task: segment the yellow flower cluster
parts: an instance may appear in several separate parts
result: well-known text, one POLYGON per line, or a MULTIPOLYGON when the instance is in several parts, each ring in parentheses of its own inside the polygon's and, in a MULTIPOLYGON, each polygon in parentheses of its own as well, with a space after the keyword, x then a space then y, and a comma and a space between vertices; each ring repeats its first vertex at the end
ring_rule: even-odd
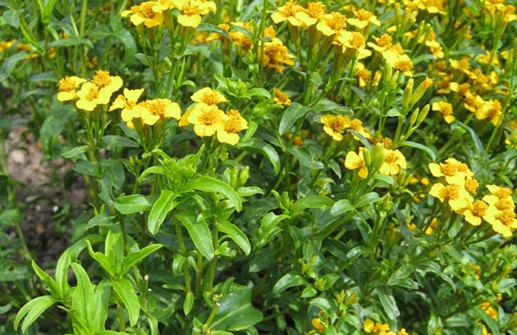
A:
POLYGON ((389 325, 387 324, 383 324, 379 322, 374 322, 374 321, 370 319, 366 319, 363 324, 363 328, 366 333, 372 333, 376 335, 409 335, 405 329, 406 328, 403 328, 398 332, 391 331, 389 325))
POLYGON ((353 119, 351 120, 349 116, 343 116, 337 115, 327 114, 321 116, 320 121, 323 125, 323 130, 336 141, 341 141, 346 130, 350 129, 355 131, 367 139, 371 139, 372 137, 369 129, 364 127, 361 120, 357 119, 353 119))
POLYGON ((122 79, 118 76, 110 76, 109 71, 98 70, 92 80, 86 82, 86 79, 75 76, 68 76, 61 79, 58 83, 58 91, 57 99, 62 102, 69 101, 75 101, 75 106, 79 109, 86 111, 92 111, 99 105, 104 105, 108 104, 111 98, 112 94, 121 88, 123 83, 122 79))
MULTIPOLYGON (((307 2, 304 7, 293 1, 288 1, 271 15, 273 22, 277 24, 287 21, 292 41, 298 41, 302 29, 308 31, 308 39, 309 47, 319 44, 319 55, 325 55, 332 45, 334 49, 334 65, 337 70, 341 69, 354 57, 359 60, 372 56, 372 50, 379 52, 387 63, 394 69, 408 76, 412 76, 413 63, 400 44, 392 44, 391 36, 385 34, 379 37, 372 36, 375 42, 367 42, 368 34, 370 26, 380 26, 380 22, 374 14, 364 9, 354 10, 351 18, 339 12, 328 12, 326 6, 321 2, 307 2)), ((429 39, 429 43, 438 50, 442 46, 436 45, 437 41, 432 42, 433 34, 429 39)), ((369 73, 361 69, 361 78, 369 78, 369 73)), ((379 75, 375 74, 378 82, 379 75)))
POLYGON ((443 163, 430 163, 429 167, 431 174, 435 177, 441 178, 441 182, 433 184, 429 193, 432 196, 437 198, 442 202, 448 204, 453 211, 458 214, 464 215, 466 221, 473 226, 478 226, 484 221, 490 224, 493 230, 506 238, 511 237, 514 229, 517 229, 517 221, 515 213, 515 205, 511 196, 513 192, 511 189, 501 187, 494 185, 487 185, 490 194, 477 199, 472 196, 476 194, 479 184, 473 176, 472 172, 467 165, 453 158, 449 158, 443 163))
POLYGON ((237 144, 240 139, 238 133, 243 130, 247 129, 248 125, 247 121, 242 117, 239 111, 231 109, 225 113, 223 110, 219 109, 218 105, 229 101, 221 93, 208 87, 205 87, 195 92, 190 99, 196 103, 189 108, 180 120, 179 126, 194 125, 194 132, 201 137, 209 137, 215 134, 217 139, 220 143, 226 143, 232 145, 237 144))
POLYGON ((130 10, 126 10, 121 13, 122 17, 129 17, 131 22, 136 26, 143 25, 148 28, 160 26, 169 18, 163 15, 171 15, 171 11, 174 10, 178 12, 177 20, 180 25, 185 27, 196 28, 201 24, 202 17, 210 12, 216 13, 216 6, 215 2, 202 0, 159 0, 155 1, 146 1, 136 6, 132 6, 130 10))

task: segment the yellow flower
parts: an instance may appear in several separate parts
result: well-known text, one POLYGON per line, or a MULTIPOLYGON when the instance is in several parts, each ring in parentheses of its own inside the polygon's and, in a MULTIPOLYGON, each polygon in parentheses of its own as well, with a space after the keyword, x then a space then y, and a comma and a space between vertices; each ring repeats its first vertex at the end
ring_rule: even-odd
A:
POLYGON ((407 165, 406 160, 402 153, 398 150, 394 150, 384 149, 384 158, 385 156, 384 162, 379 170, 380 173, 391 176, 399 174, 401 168, 406 170, 407 165))
POLYGON ((367 177, 368 175, 368 169, 366 165, 366 160, 365 162, 363 151, 364 153, 364 149, 365 148, 361 147, 358 154, 356 152, 352 151, 348 152, 345 159, 345 167, 350 170, 354 170, 358 169, 358 176, 363 179, 367 177))
POLYGON ((274 69, 278 72, 282 74, 283 72, 283 65, 294 65, 294 61, 291 59, 296 57, 289 54, 287 47, 283 45, 282 41, 276 38, 275 38, 270 42, 264 42, 264 48, 259 47, 259 53, 263 49, 263 54, 259 55, 259 59, 262 59, 262 65, 265 67, 274 69))
POLYGON ((471 204, 474 200, 472 197, 464 187, 463 185, 457 184, 445 185, 441 183, 435 183, 431 188, 429 194, 434 197, 438 198, 441 202, 446 203, 456 212, 461 212, 471 204))
POLYGON ((356 55, 358 60, 363 59, 371 55, 371 51, 365 48, 365 39, 364 35, 358 32, 352 32, 344 30, 338 34, 334 44, 341 48, 342 53, 351 53, 352 55, 356 55))
POLYGON ((199 136, 203 137, 210 136, 214 135, 216 131, 220 131, 224 130, 225 124, 225 116, 224 112, 219 109, 214 105, 208 105, 204 103, 198 103, 195 107, 191 109, 188 119, 189 123, 194 125, 194 132, 199 136))
POLYGON ((424 233, 427 235, 432 235, 437 227, 438 227, 439 221, 437 218, 433 218, 430 223, 428 227, 426 229, 424 233))
POLYGON ((479 226, 481 223, 483 218, 489 214, 489 207, 487 203, 482 200, 476 200, 465 209, 465 211, 461 213, 464 215, 467 222, 474 226, 479 226))
POLYGON ((447 123, 451 123, 455 121, 455 117, 453 115, 453 111, 452 106, 450 103, 442 101, 437 101, 439 102, 433 102, 432 106, 432 110, 435 111, 439 112, 444 118, 444 119, 447 123))
POLYGON ((488 215, 484 218, 492 225, 493 230, 500 234, 505 238, 508 238, 512 236, 513 230, 517 229, 517 221, 515 211, 513 210, 506 209, 502 211, 493 211, 488 215))
POLYGON ((502 107, 501 103, 497 100, 490 100, 485 102, 476 110, 475 115, 476 119, 481 120, 487 119, 495 126, 497 126, 502 115, 502 107))
POLYGON ((173 118, 177 120, 181 117, 181 110, 178 104, 167 99, 153 99, 151 100, 147 100, 139 104, 141 108, 141 118, 143 123, 147 125, 153 125, 160 120, 168 118, 173 118))
MULTIPOLYGON (((253 43, 251 39, 243 32, 239 30, 230 30, 229 34, 231 41, 245 52, 246 52, 252 49, 253 45, 253 43)), ((249 23, 236 22, 231 25, 235 27, 240 27, 245 29, 249 32, 251 28, 249 23)), ((269 30, 269 33, 271 33, 271 30, 269 30)))
POLYGON ((365 332, 370 333, 374 332, 375 326, 374 322, 370 319, 366 319, 364 322, 363 328, 365 332))
POLYGON ((91 82, 86 82, 88 83, 83 84, 81 88, 77 93, 77 97, 79 98, 76 102, 76 107, 83 110, 88 111, 92 111, 99 105, 103 105, 108 103, 111 95, 108 91, 101 91, 95 83, 91 82))
POLYGON ((76 98, 76 88, 86 81, 85 79, 75 76, 66 76, 60 80, 57 85, 59 90, 57 95, 57 99, 62 102, 72 100, 76 98))
POLYGON ((356 64, 356 68, 357 68, 354 74, 354 75, 357 79, 360 87, 365 87, 371 80, 371 72, 365 68, 364 64, 359 62, 357 63, 356 64))
POLYGON ((236 145, 240 139, 237 133, 245 129, 247 129, 248 125, 247 121, 245 120, 237 110, 229 110, 224 119, 224 125, 221 130, 217 129, 217 137, 218 141, 222 143, 226 143, 232 145, 236 145))
POLYGON ((216 5, 214 2, 210 1, 184 0, 173 0, 175 6, 179 9, 181 13, 178 17, 178 23, 184 27, 188 27, 195 28, 199 26, 201 22, 201 15, 206 15, 210 12, 216 13, 216 5))
POLYGON ((356 17, 347 19, 347 23, 356 27, 360 29, 362 29, 369 25, 370 23, 375 25, 380 26, 380 22, 374 14, 366 10, 362 9, 356 12, 354 11, 356 17))
POLYGON ((122 79, 118 76, 110 76, 108 71, 101 70, 97 70, 95 75, 91 82, 95 84, 99 89, 99 94, 103 96, 105 94, 110 96, 116 91, 122 87, 123 83, 122 79))
POLYGON ((275 88, 274 91, 274 97, 273 101, 278 104, 286 106, 290 106, 291 105, 291 101, 288 95, 279 89, 275 88))
POLYGON ((286 20, 293 26, 301 26, 302 24, 295 16, 298 11, 304 11, 303 7, 297 4, 292 1, 289 1, 282 6, 277 8, 277 11, 272 14, 271 18, 275 24, 280 23, 286 20))
POLYGON ((108 110, 111 111, 118 109, 122 109, 121 113, 121 117, 123 121, 128 122, 135 118, 140 118, 142 113, 141 106, 137 105, 138 100, 143 93, 144 89, 140 89, 130 90, 126 88, 124 90, 124 94, 117 97, 108 110))
POLYGON ((139 26, 143 24, 148 28, 150 28, 162 25, 164 20, 163 15, 161 11, 156 12, 153 8, 157 4, 154 2, 144 2, 137 6, 132 6, 130 10, 126 10, 121 13, 121 17, 126 17, 130 16, 130 20, 135 26, 139 26))
POLYGON ((324 125, 323 129, 327 134, 331 136, 333 140, 337 141, 341 141, 343 138, 343 134, 346 129, 350 127, 350 118, 347 116, 337 116, 328 114, 321 116, 320 122, 324 125))
POLYGON ((311 323, 314 329, 315 329, 320 333, 325 331, 326 327, 324 323, 322 322, 321 318, 313 318, 311 321, 311 323))
POLYGON ((385 51, 392 46, 392 40, 391 36, 387 34, 384 34, 379 37, 375 37, 374 35, 373 39, 375 40, 375 43, 371 42, 368 42, 367 45, 373 49, 378 52, 383 52, 385 51))
POLYGON ((472 172, 466 164, 457 160, 453 158, 449 158, 443 163, 429 163, 429 167, 431 174, 435 177, 445 177, 446 182, 452 184, 456 183, 457 184, 464 183, 465 178, 468 176, 473 176, 472 172))
POLYGON ((219 92, 208 87, 205 87, 195 92, 191 97, 192 101, 200 103, 200 102, 204 103, 208 105, 216 105, 220 103, 228 102, 228 100, 220 93, 219 92))
POLYGON ((346 17, 342 14, 338 12, 334 12, 327 14, 323 15, 319 21, 316 26, 317 30, 321 32, 324 35, 328 37, 333 36, 337 34, 341 31, 345 29, 346 25, 346 17))
POLYGON ((323 3, 319 2, 307 2, 307 8, 304 10, 297 11, 295 14, 296 19, 302 23, 306 28, 315 25, 323 16, 326 12, 326 7, 323 3))

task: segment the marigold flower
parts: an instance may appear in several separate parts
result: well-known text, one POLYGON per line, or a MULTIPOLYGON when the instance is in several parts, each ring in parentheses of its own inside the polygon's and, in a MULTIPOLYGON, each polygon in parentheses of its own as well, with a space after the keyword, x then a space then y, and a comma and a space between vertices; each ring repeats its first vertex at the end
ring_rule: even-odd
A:
POLYGON ((350 52, 356 55, 358 60, 363 59, 371 55, 371 51, 366 48, 365 39, 364 35, 358 32, 341 31, 334 42, 337 46, 341 48, 342 53, 350 52))
POLYGON ((464 187, 462 184, 455 184, 445 185, 441 183, 435 183, 431 188, 429 194, 434 197, 438 198, 442 202, 447 203, 454 211, 458 212, 463 210, 469 206, 474 200, 473 198, 464 187))
POLYGON ((289 54, 287 47, 283 45, 282 41, 276 38, 275 38, 270 42, 265 42, 263 48, 259 48, 259 52, 263 49, 263 54, 259 56, 259 59, 262 59, 262 64, 264 67, 271 68, 282 74, 283 72, 283 65, 294 65, 292 58, 296 58, 294 56, 289 54))
POLYGON ((248 123, 241 115, 238 110, 229 110, 224 119, 224 126, 219 130, 217 130, 217 137, 218 141, 222 143, 226 143, 232 145, 236 145, 240 138, 237 133, 243 130, 248 128, 248 123))
POLYGON ((324 125, 323 129, 327 134, 331 136, 333 140, 337 141, 341 141, 343 138, 343 134, 346 129, 350 127, 350 120, 349 116, 338 116, 328 114, 321 116, 320 121, 324 125))
POLYGON ((326 6, 321 2, 307 2, 307 9, 298 11, 295 14, 295 18, 303 24, 305 28, 315 25, 326 13, 326 6))
POLYGON ((363 151, 364 153, 364 149, 362 146, 359 150, 359 154, 353 151, 348 152, 345 159, 345 163, 344 164, 346 168, 350 170, 354 170, 358 169, 358 176, 363 179, 367 178, 368 174, 368 168, 366 165, 366 160, 365 162, 363 151))
POLYGON ((476 110, 475 115, 476 119, 481 120, 488 119, 496 127, 502 115, 502 107, 501 103, 497 100, 490 100, 485 102, 476 110))
POLYGON ((465 216, 465 220, 469 223, 474 226, 479 226, 481 223, 483 218, 489 214, 489 207, 487 203, 482 200, 477 199, 472 203, 461 213, 465 216))
POLYGON ((140 89, 130 90, 124 87, 124 94, 119 95, 112 104, 108 111, 112 111, 118 109, 122 109, 121 113, 121 117, 123 121, 128 122, 135 118, 140 118, 142 113, 141 106, 137 105, 138 100, 144 91, 144 89, 140 89))
POLYGON ((447 123, 451 123, 455 121, 455 118, 453 114, 453 109, 451 104, 447 102, 441 101, 437 101, 439 102, 433 102, 432 106, 432 110, 435 111, 439 112, 444 118, 444 119, 447 123))
POLYGON ((101 70, 97 70, 95 75, 91 82, 95 84, 99 89, 99 94, 106 94, 110 96, 116 91, 121 88, 123 84, 123 80, 118 76, 110 76, 108 71, 101 70))
POLYGON ((83 84, 81 88, 77 93, 77 97, 79 98, 76 102, 76 107, 83 110, 88 111, 92 111, 99 105, 103 105, 108 103, 111 96, 111 93, 108 91, 104 91, 100 90, 96 84, 92 82, 88 82, 83 84))
POLYGON ((371 42, 368 42, 367 45, 376 51, 381 53, 385 51, 392 46, 392 39, 390 35, 388 34, 384 34, 379 37, 375 37, 374 35, 373 39, 375 40, 375 43, 371 42))
POLYGON ((370 319, 366 319, 364 322, 363 326, 363 330, 368 333, 372 333, 374 331, 375 327, 375 326, 374 322, 370 319))
POLYGON ((374 14, 366 10, 362 9, 361 8, 358 12, 354 11, 354 13, 356 17, 347 19, 347 23, 356 27, 360 29, 363 29, 370 24, 370 23, 375 25, 380 26, 380 22, 374 14))
POLYGON ((205 15, 211 12, 216 13, 216 5, 213 1, 181 0, 173 0, 175 7, 180 10, 181 13, 178 17, 178 23, 184 27, 188 27, 195 28, 199 26, 202 20, 201 15, 205 15))
POLYGON ((151 100, 147 100, 139 104, 141 108, 141 116, 143 123, 149 125, 153 125, 160 120, 168 118, 173 118, 177 120, 181 117, 181 110, 178 104, 167 99, 153 99, 151 100))
POLYGON ((139 26, 143 24, 148 28, 150 28, 162 25, 164 20, 163 15, 161 11, 156 12, 153 8, 157 5, 153 2, 144 2, 137 6, 132 6, 130 10, 126 10, 121 13, 121 17, 126 17, 130 16, 130 20, 135 26, 139 26))
POLYGON ((278 104, 286 106, 290 106, 291 105, 291 101, 288 95, 279 89, 275 88, 274 91, 274 96, 273 101, 278 104))
POLYGON ((319 332, 324 332, 326 328, 325 324, 322 322, 321 318, 313 318, 311 321, 312 326, 319 332))
POLYGON ((216 131, 224 131, 225 125, 225 116, 224 112, 219 109, 214 105, 208 105, 204 103, 199 103, 193 108, 192 108, 189 114, 188 121, 189 123, 194 125, 194 131, 197 135, 201 137, 205 137, 214 135, 216 131))
POLYGON ((210 88, 211 87, 205 87, 195 92, 191 97, 192 101, 200 103, 200 102, 204 103, 208 105, 216 105, 220 103, 224 103, 229 101, 219 92, 210 88))
POLYGON ((466 164, 457 160, 453 158, 449 158, 443 163, 430 163, 428 166, 432 175, 435 177, 444 177, 448 184, 460 184, 464 183, 465 177, 469 176, 473 176, 472 172, 466 164))
POLYGON ((513 233, 513 230, 517 229, 517 221, 515 211, 506 209, 502 211, 493 211, 488 215, 484 218, 492 225, 492 229, 498 233, 505 238, 511 237, 513 233))
POLYGON ((327 14, 323 15, 320 20, 316 25, 316 29, 324 35, 330 37, 336 35, 341 31, 345 29, 346 25, 346 17, 342 14, 338 12, 334 12, 327 14))
POLYGON ((76 98, 76 88, 86 81, 85 79, 75 76, 66 76, 59 81, 57 85, 59 91, 57 95, 57 99, 62 102, 72 100, 76 98))
POLYGON ((433 218, 430 223, 428 227, 426 229, 424 233, 427 235, 432 235, 439 224, 439 220, 437 218, 433 218))
POLYGON ((298 11, 304 11, 304 8, 292 1, 289 1, 283 5, 285 6, 278 7, 276 12, 271 15, 271 18, 275 24, 277 24, 287 20, 291 25, 296 26, 301 26, 302 24, 295 16, 298 11))
POLYGON ((380 173, 391 176, 399 174, 401 168, 406 170, 407 164, 406 159, 402 153, 398 150, 394 150, 384 149, 384 162, 379 170, 380 173))

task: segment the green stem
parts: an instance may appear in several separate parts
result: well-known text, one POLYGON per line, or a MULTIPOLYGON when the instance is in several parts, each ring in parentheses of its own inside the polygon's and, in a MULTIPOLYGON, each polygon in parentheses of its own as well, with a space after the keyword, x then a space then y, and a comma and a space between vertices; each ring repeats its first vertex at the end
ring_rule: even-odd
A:
POLYGON ((126 329, 125 324, 124 316, 124 312, 123 308, 121 304, 118 304, 117 307, 117 313, 119 324, 119 331, 121 332, 125 332, 126 329))
MULTIPOLYGON (((184 257, 187 257, 187 253, 183 237, 182 229, 181 224, 179 220, 174 220, 175 228, 179 246, 181 252, 184 257)), ((183 269, 185 284, 186 293, 192 292, 191 285, 191 281, 190 274, 188 266, 188 262, 185 262, 184 266, 183 264, 183 269)))

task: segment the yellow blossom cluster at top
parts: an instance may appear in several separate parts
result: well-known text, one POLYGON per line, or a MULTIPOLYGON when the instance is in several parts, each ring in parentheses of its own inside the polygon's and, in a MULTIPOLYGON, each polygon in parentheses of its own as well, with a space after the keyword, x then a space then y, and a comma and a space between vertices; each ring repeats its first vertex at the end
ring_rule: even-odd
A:
POLYGON ((179 122, 179 126, 183 126, 194 125, 194 132, 201 137, 207 137, 215 135, 219 142, 233 145, 237 144, 240 138, 238 133, 248 128, 248 123, 237 110, 231 109, 225 113, 223 110, 219 109, 218 105, 229 101, 221 93, 208 87, 205 87, 195 92, 190 99, 196 103, 188 109, 179 122))
POLYGON ((515 205, 511 196, 513 192, 512 189, 501 187, 494 185, 486 185, 490 194, 485 195, 481 198, 475 199, 473 195, 476 195, 479 184, 474 175, 467 165, 453 158, 449 158, 443 163, 430 163, 429 168, 433 176, 440 178, 441 181, 433 184, 429 193, 432 196, 437 198, 442 202, 448 205, 455 213, 463 215, 468 223, 474 226, 478 226, 484 221, 490 224, 493 230, 506 238, 511 237, 513 230, 517 229, 517 221, 515 211, 515 205))
POLYGON ((363 328, 366 333, 378 335, 409 335, 405 329, 406 328, 403 328, 398 332, 391 331, 389 325, 387 324, 383 324, 379 322, 374 322, 374 321, 370 319, 366 319, 363 324, 363 328))
POLYGON ((216 2, 200 0, 158 0, 156 1, 146 1, 136 6, 132 6, 130 10, 126 10, 121 13, 122 17, 129 17, 131 22, 136 26, 143 25, 148 28, 161 26, 167 18, 164 18, 164 15, 171 15, 171 10, 178 10, 177 20, 180 25, 185 27, 196 28, 201 24, 202 17, 210 12, 216 13, 216 2))

